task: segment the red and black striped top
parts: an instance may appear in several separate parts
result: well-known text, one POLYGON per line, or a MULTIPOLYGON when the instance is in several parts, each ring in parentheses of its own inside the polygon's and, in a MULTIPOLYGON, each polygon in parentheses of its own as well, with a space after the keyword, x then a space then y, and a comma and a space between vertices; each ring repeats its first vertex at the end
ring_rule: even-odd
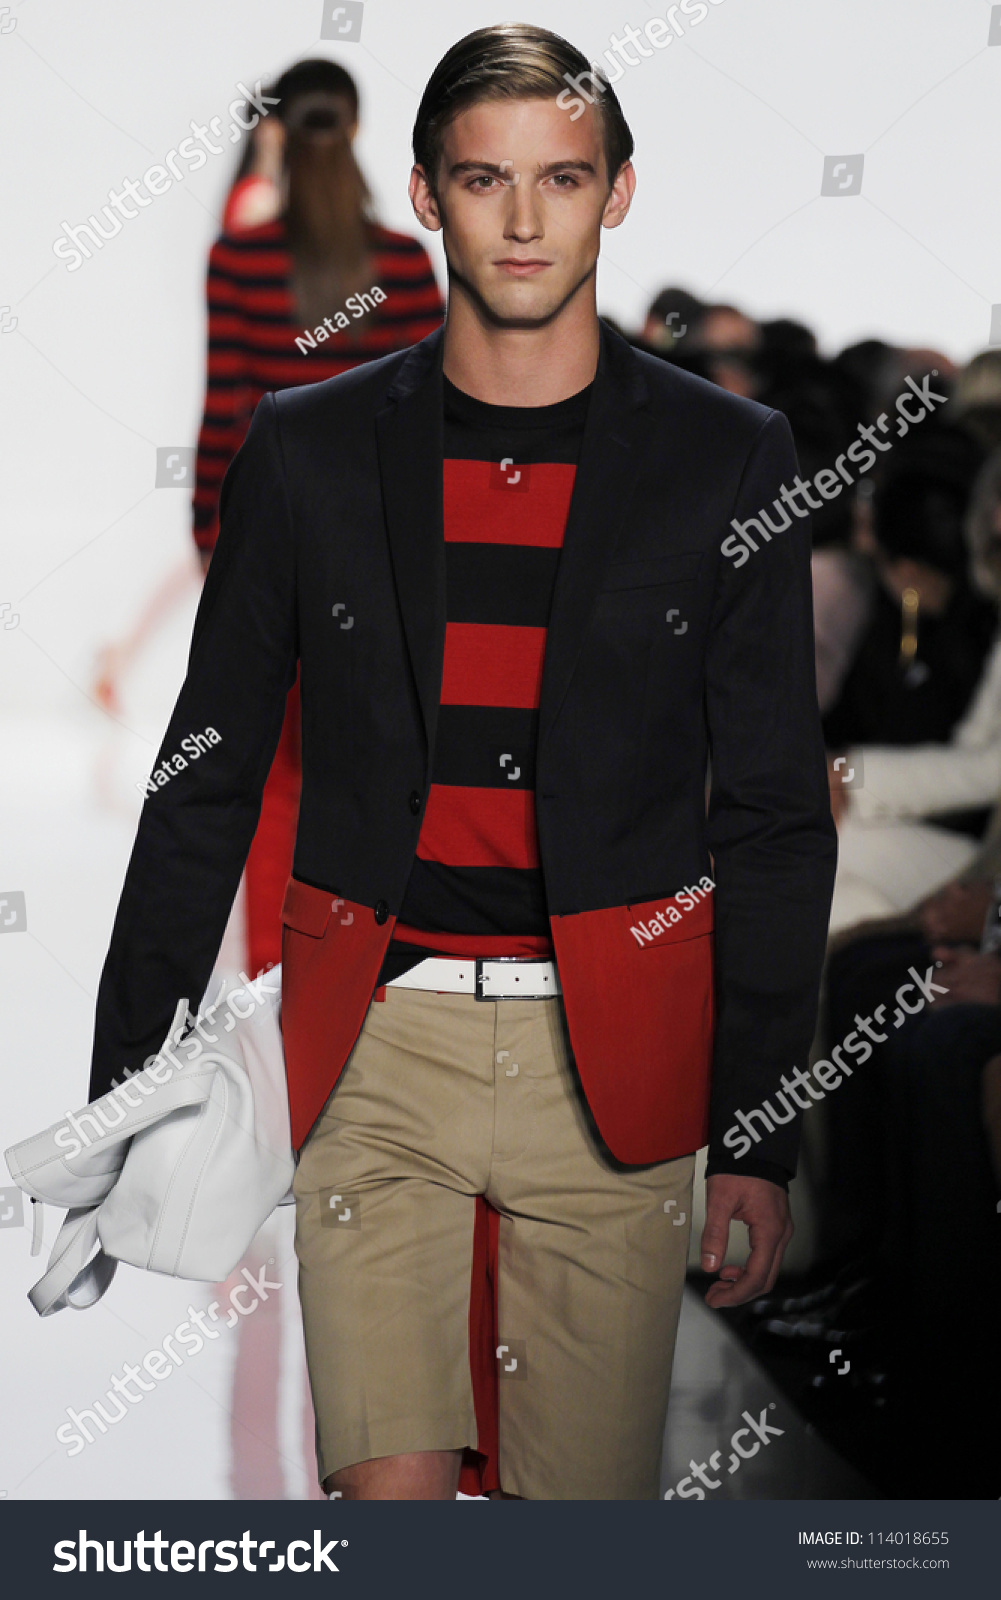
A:
POLYGON ((431 781, 414 866, 394 934, 397 958, 400 944, 455 956, 552 954, 547 909, 538 851, 534 790, 539 698, 548 620, 591 388, 556 404, 537 408, 494 406, 467 396, 446 380, 443 480, 446 569, 446 634, 441 699, 431 781))
POLYGON ((314 347, 302 336, 309 331, 299 324, 290 285, 292 267, 284 222, 280 219, 250 230, 220 236, 210 252, 208 274, 208 368, 205 410, 198 442, 193 512, 195 542, 202 551, 212 550, 218 534, 218 496, 225 471, 242 442, 257 403, 268 391, 321 381, 360 364, 410 346, 427 336, 442 322, 444 305, 426 252, 417 240, 371 224, 372 282, 387 297, 370 307, 363 302, 329 309, 335 331, 324 328, 314 347), (340 309, 350 325, 345 329, 336 319, 340 309))

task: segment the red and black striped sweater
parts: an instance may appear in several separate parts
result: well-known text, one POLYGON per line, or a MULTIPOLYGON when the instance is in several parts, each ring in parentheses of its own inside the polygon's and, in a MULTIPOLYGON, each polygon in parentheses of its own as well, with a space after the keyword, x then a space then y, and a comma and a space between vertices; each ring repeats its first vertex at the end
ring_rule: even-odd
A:
POLYGON ((443 491, 446 565, 446 633, 441 699, 430 788, 415 863, 379 982, 398 976, 427 952, 454 956, 551 955, 552 949, 536 829, 535 764, 540 689, 548 621, 591 389, 556 404, 533 408, 490 405, 464 394, 445 379, 443 491))
POLYGON ((426 252, 417 240, 371 224, 372 287, 378 287, 386 299, 346 306, 347 330, 337 316, 340 306, 329 309, 334 328, 311 345, 297 314, 290 286, 292 266, 284 222, 280 219, 247 231, 221 235, 210 251, 208 274, 208 365, 205 410, 198 441, 193 516, 195 542, 201 551, 211 551, 218 535, 218 496, 225 471, 242 442, 258 401, 269 391, 316 382, 420 341, 435 329, 444 317, 444 305, 426 252))

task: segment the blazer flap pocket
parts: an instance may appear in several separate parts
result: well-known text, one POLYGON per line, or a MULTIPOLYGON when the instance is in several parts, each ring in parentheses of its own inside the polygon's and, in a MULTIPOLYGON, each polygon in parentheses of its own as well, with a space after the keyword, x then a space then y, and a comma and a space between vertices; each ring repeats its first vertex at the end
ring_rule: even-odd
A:
POLYGON ((702 551, 687 551, 659 558, 613 562, 607 566, 602 586, 605 591, 648 587, 696 578, 702 559, 702 551))
POLYGON ((282 908, 281 917, 283 924, 299 932, 318 939, 323 936, 330 918, 334 898, 329 892, 290 878, 287 887, 282 908))
POLYGON ((630 904, 624 909, 623 917, 631 937, 639 949, 655 948, 688 941, 712 933, 714 924, 714 886, 707 876, 699 881, 657 901, 630 904))

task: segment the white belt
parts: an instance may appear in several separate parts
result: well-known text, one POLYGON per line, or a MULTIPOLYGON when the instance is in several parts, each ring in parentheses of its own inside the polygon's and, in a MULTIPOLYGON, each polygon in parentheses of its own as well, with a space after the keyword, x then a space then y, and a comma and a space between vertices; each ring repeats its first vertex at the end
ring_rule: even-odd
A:
POLYGON ((466 959, 428 957, 386 985, 437 992, 462 993, 474 996, 478 1000, 525 999, 548 998, 562 993, 556 963, 545 958, 498 957, 466 959))

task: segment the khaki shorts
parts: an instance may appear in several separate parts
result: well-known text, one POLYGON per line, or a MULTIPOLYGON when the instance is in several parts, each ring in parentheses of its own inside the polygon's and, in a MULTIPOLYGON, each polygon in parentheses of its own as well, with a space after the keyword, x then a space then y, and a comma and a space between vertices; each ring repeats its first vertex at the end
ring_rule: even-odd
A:
POLYGON ((482 1194, 500 1215, 498 1273, 499 1473, 503 1491, 529 1499, 657 1499, 665 1417, 690 1230, 693 1156, 639 1168, 618 1165, 595 1132, 573 1068, 562 1000, 491 1001, 389 987, 385 1001, 374 1002, 340 1080, 303 1149, 295 1181, 300 1296, 317 1426, 319 1480, 348 1464, 391 1455, 478 1447, 468 1344, 475 1198, 482 1194))

